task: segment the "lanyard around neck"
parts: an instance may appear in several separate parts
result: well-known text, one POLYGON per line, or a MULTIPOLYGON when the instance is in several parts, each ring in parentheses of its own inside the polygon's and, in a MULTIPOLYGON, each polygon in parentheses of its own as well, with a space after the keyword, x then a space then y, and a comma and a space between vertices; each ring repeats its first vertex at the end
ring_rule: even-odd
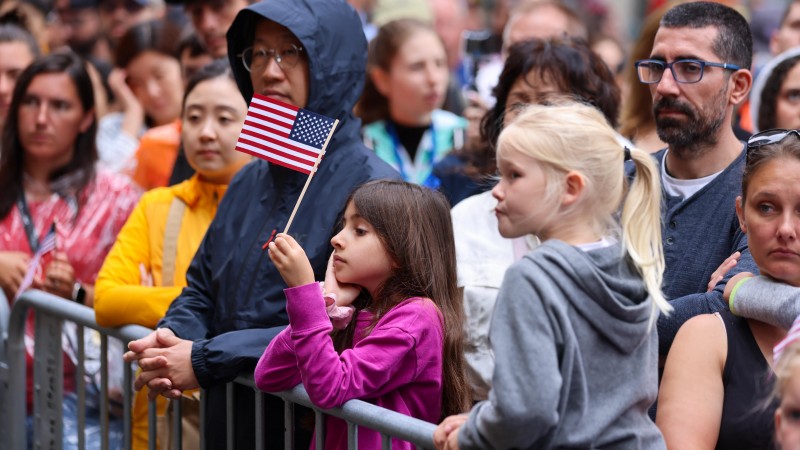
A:
MULTIPOLYGON (((405 148, 400 141, 397 130, 391 120, 387 120, 385 123, 386 130, 393 142, 393 151, 402 179, 410 181, 407 173, 404 168, 403 159, 400 153, 401 148, 405 150, 412 167, 419 170, 416 164, 416 157, 412 159, 405 148)), ((436 149, 436 143, 435 132, 432 121, 428 130, 430 134, 431 145, 424 149, 420 159, 421 166, 432 165, 436 149)), ((420 151, 419 147, 426 137, 424 133, 418 145, 417 151, 420 151)))
POLYGON ((25 198, 24 192, 19 195, 17 201, 17 205, 23 224, 30 247, 33 253, 37 252, 39 248, 39 237, 34 225, 32 217, 25 198))

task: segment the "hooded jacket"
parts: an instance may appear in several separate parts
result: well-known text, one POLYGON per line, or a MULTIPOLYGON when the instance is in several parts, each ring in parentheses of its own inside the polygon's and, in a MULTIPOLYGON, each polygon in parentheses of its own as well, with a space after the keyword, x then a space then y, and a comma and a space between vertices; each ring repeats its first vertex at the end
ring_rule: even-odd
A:
POLYGON ((657 396, 657 337, 652 309, 653 304, 641 278, 616 245, 586 252, 559 241, 551 240, 539 246, 508 269, 499 294, 490 332, 490 339, 495 358, 495 367, 489 399, 475 405, 459 435, 459 446, 464 449, 527 448, 546 449, 575 448, 661 449, 665 447, 662 436, 646 412, 657 396))
MULTIPOLYGON (((243 168, 233 180, 187 273, 187 286, 171 305, 159 326, 171 328, 177 336, 194 341, 191 358, 195 376, 202 387, 218 386, 241 374, 252 373, 258 360, 273 337, 288 324, 283 291, 286 285, 262 247, 275 229, 282 232, 306 180, 304 174, 257 159, 243 168)), ((351 111, 361 92, 365 75, 367 44, 360 27, 360 18, 346 2, 339 0, 270 0, 252 5, 239 12, 227 34, 229 57, 236 81, 245 99, 249 102, 253 93, 250 77, 237 55, 252 44, 255 27, 260 20, 269 19, 286 27, 299 38, 309 61, 309 94, 306 109, 337 119, 340 123, 295 216, 290 233, 303 247, 319 280, 323 278, 328 257, 332 250, 330 241, 350 191, 370 179, 398 178, 398 174, 360 143, 360 124, 351 111)), ((209 409, 209 416, 225 412, 209 409)))
POLYGON ((762 95, 769 79, 778 65, 787 60, 795 57, 800 56, 800 48, 792 48, 775 57, 766 64, 759 72, 753 83, 749 98, 750 102, 750 113, 753 126, 752 130, 754 134, 762 131, 759 126, 759 111, 762 101, 762 95))

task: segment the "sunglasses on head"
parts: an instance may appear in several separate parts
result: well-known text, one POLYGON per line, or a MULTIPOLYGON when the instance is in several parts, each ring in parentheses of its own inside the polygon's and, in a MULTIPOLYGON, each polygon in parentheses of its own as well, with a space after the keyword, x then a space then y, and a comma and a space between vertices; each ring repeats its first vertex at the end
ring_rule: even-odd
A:
POLYGON ((800 130, 770 129, 758 133, 749 138, 747 142, 748 150, 751 149, 780 142, 788 136, 793 134, 800 138, 800 130))

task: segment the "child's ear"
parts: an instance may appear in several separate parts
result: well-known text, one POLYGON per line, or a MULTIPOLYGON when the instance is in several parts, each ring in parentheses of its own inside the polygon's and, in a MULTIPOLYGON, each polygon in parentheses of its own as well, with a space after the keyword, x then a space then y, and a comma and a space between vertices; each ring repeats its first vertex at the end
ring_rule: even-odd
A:
POLYGON ((582 174, 576 171, 569 171, 564 177, 564 190, 561 197, 561 202, 563 206, 570 206, 577 202, 581 196, 586 186, 585 180, 582 174))

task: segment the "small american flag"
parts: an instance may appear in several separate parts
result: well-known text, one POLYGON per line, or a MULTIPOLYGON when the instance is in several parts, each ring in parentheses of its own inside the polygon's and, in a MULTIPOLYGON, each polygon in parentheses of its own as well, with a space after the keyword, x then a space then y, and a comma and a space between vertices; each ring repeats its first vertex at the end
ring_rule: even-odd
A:
POLYGON ((250 103, 243 127, 237 142, 236 149, 276 164, 281 165, 306 174, 313 172, 317 161, 323 154, 328 136, 334 124, 333 119, 255 93, 250 103))
POLYGON ((30 262, 24 278, 15 294, 15 300, 26 290, 32 285, 34 277, 42 264, 44 258, 56 249, 56 224, 54 222, 40 243, 39 247, 30 262))

